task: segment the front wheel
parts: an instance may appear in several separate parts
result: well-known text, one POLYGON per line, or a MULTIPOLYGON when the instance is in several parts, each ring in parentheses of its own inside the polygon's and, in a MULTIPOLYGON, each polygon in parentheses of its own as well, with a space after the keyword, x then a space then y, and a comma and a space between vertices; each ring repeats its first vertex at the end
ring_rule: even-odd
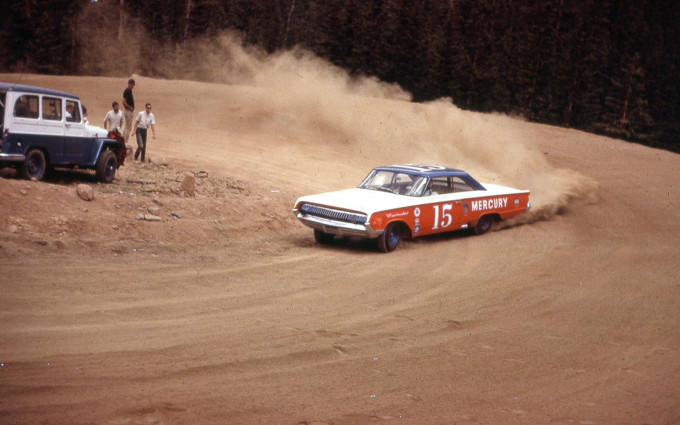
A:
POLYGON ((334 235, 332 234, 326 233, 320 230, 315 229, 314 231, 314 235, 315 239, 318 243, 326 245, 326 244, 330 244, 334 239, 334 235))
POLYGON ((401 226, 397 223, 390 223, 385 230, 378 239, 378 247, 380 251, 385 252, 390 252, 394 250, 400 242, 402 230, 401 226))
POLYGON ((105 183, 110 183, 113 181, 117 167, 117 158, 115 153, 109 150, 105 150, 100 156, 97 162, 96 171, 97 178, 101 181, 105 183))
POLYGON ((20 170, 22 176, 32 180, 41 180, 45 175, 47 168, 47 161, 44 153, 38 149, 32 149, 27 155, 25 161, 20 170))

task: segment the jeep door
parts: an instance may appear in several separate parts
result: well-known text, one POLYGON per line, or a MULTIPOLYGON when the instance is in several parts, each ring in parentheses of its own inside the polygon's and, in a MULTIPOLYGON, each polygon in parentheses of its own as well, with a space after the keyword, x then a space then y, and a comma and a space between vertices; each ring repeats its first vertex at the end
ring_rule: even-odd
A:
POLYGON ((76 100, 70 99, 65 99, 64 126, 64 158, 65 162, 77 165, 84 164, 86 156, 89 156, 90 151, 89 147, 91 139, 83 137, 84 131, 84 126, 82 118, 80 103, 76 100))
POLYGON ((63 106, 64 108, 63 98, 45 95, 41 97, 41 115, 34 130, 27 132, 35 134, 41 146, 45 147, 48 153, 48 161, 52 164, 60 164, 64 162, 63 106))

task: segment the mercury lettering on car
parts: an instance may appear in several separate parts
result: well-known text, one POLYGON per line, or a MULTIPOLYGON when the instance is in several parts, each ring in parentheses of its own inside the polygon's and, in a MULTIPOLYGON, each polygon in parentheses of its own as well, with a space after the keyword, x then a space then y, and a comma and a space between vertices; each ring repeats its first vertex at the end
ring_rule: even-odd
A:
POLYGON ((489 199, 479 200, 472 201, 471 209, 474 213, 474 211, 484 211, 494 209, 507 207, 507 196, 502 198, 493 198, 489 199))

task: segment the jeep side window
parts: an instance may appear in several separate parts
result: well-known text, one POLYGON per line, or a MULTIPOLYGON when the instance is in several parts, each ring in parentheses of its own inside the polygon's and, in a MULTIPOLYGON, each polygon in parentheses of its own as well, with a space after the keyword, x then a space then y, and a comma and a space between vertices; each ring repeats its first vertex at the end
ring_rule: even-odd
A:
POLYGON ((24 118, 38 118, 39 114, 39 107, 38 109, 39 101, 38 96, 26 95, 22 95, 16 100, 13 113, 15 117, 24 118))
POLYGON ((62 117, 62 104, 61 99, 44 96, 42 100, 42 118, 48 120, 54 120, 61 121, 62 117))
POLYGON ((66 102, 66 114, 65 112, 66 121, 73 122, 80 122, 80 109, 77 102, 68 100, 66 102))

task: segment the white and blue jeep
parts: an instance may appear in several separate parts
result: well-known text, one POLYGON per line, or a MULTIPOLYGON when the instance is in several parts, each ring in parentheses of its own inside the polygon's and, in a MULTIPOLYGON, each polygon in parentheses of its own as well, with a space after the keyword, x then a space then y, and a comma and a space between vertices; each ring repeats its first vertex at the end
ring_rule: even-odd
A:
POLYGON ((108 183, 112 182, 116 171, 124 160, 126 153, 124 142, 117 134, 95 126, 90 126, 83 118, 82 106, 79 97, 68 93, 37 87, 4 83, 0 82, 0 133, 2 137, 0 148, 0 167, 14 166, 22 176, 30 179, 41 180, 49 169, 56 167, 94 169, 99 180, 108 183))

